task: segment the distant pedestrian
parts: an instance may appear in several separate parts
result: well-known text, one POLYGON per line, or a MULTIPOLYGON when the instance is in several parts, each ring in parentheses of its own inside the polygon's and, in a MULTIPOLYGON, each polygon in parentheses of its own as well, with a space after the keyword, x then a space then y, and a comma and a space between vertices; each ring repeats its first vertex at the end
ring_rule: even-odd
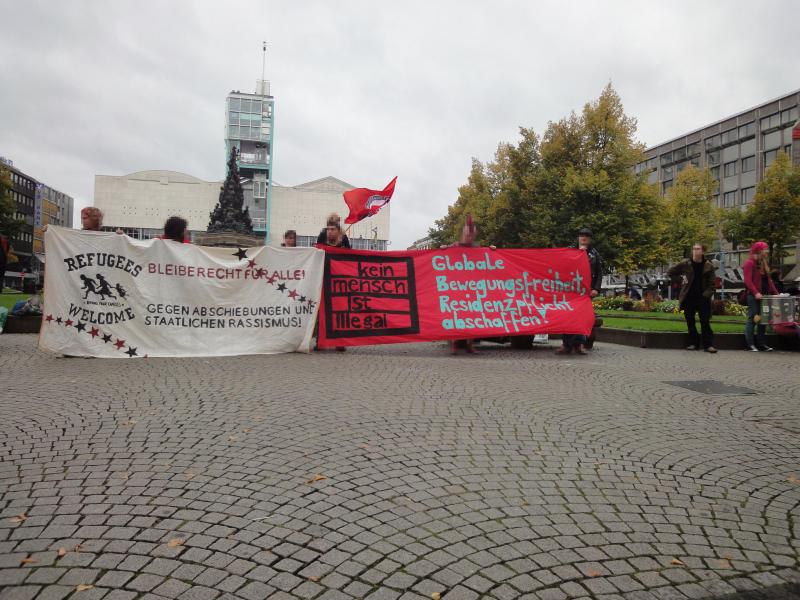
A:
POLYGON ((770 275, 770 270, 768 260, 768 245, 762 241, 757 241, 751 247, 749 259, 743 264, 744 280, 747 292, 746 296, 748 312, 745 328, 745 334, 747 349, 754 352, 761 351, 769 352, 773 349, 766 344, 766 325, 761 322, 761 302, 763 295, 777 295, 778 291, 770 275))
MULTIPOLYGON (((602 261, 600 255, 593 246, 593 233, 591 229, 583 228, 578 233, 578 242, 576 247, 587 252, 587 257, 589 261, 591 278, 590 285, 590 297, 593 298, 600 294, 602 282, 602 261)), ((589 339, 584 335, 568 334, 562 335, 562 345, 555 353, 563 356, 574 352, 579 355, 587 355, 586 346, 589 339)), ((592 333, 592 339, 595 337, 592 333)))
POLYGON ((187 233, 188 224, 186 220, 178 216, 172 216, 165 222, 163 235, 159 236, 160 239, 169 240, 181 243, 191 243, 187 233))
POLYGON ((282 247, 296 247, 296 238, 297 240, 296 230, 289 230, 285 231, 283 238, 282 247))
MULTIPOLYGON (((317 244, 324 245, 332 245, 327 242, 330 223, 333 221, 338 226, 341 232, 341 217, 336 213, 331 213, 327 218, 326 222, 327 224, 325 228, 320 231, 317 240, 317 244)), ((348 236, 342 232, 341 235, 343 241, 340 247, 351 248, 348 236)))
POLYGON ((682 283, 679 295, 679 306, 684 312, 689 338, 688 350, 697 350, 702 346, 705 351, 711 353, 718 352, 713 345, 713 333, 710 323, 712 310, 711 302, 715 289, 715 272, 713 264, 705 256, 705 245, 696 242, 692 247, 692 257, 680 262, 669 269, 667 274, 671 277, 680 277, 682 283), (699 313, 702 337, 698 334, 695 319, 695 313, 699 313))

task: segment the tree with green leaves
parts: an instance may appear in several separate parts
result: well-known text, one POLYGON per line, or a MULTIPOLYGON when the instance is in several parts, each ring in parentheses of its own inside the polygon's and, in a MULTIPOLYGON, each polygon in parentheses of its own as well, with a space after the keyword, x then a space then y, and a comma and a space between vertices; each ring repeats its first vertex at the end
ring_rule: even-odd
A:
POLYGON ((665 258, 670 262, 684 257, 694 243, 700 243, 709 248, 719 234, 718 226, 721 218, 720 211, 714 204, 714 198, 718 185, 708 169, 700 170, 690 165, 678 174, 672 187, 668 189, 663 200, 662 243, 665 258))
POLYGON ((21 230, 24 225, 24 221, 16 218, 16 204, 12 198, 11 189, 11 175, 9 170, 0 165, 0 234, 4 235, 10 239, 16 236, 21 230))
POLYGON ((788 156, 781 151, 767 170, 758 186, 754 200, 744 211, 732 210, 728 211, 724 218, 723 232, 728 240, 748 244, 758 240, 763 240, 769 245, 771 266, 781 266, 784 258, 784 247, 800 237, 800 167, 793 167, 788 156))
POLYGON ((521 128, 517 145, 501 144, 492 162, 483 164, 475 160, 467 183, 459 189, 459 198, 430 232, 438 244, 455 242, 468 212, 472 213, 479 225, 479 242, 504 247, 534 247, 565 246, 575 244, 577 231, 583 227, 593 228, 595 235, 595 243, 606 264, 627 274, 652 265, 660 256, 661 248, 657 225, 661 213, 658 194, 654 186, 647 183, 645 173, 634 174, 633 166, 643 160, 643 146, 635 141, 636 120, 625 115, 622 102, 612 86, 608 85, 597 100, 586 104, 580 114, 573 113, 559 121, 550 123, 541 137, 531 129, 521 128))

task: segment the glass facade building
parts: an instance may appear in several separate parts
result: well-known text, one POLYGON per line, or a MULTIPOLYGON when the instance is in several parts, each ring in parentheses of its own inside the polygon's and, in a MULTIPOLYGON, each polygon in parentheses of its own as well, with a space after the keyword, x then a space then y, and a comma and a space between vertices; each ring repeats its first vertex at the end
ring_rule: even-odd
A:
POLYGON ((274 98, 270 95, 269 81, 258 81, 256 93, 251 94, 234 91, 227 95, 225 117, 225 161, 227 162, 232 148, 236 148, 238 155, 237 165, 240 171, 244 193, 244 202, 249 211, 255 232, 269 237, 271 191, 272 185, 272 161, 274 146, 274 98))
POLYGON ((662 194, 671 186, 677 174, 690 165, 700 168, 708 167, 719 184, 716 205, 725 208, 743 207, 753 201, 757 185, 779 151, 785 151, 796 165, 800 162, 800 140, 793 142, 793 130, 799 118, 800 89, 787 95, 647 149, 645 161, 636 166, 636 172, 647 172, 650 183, 657 183, 662 194))

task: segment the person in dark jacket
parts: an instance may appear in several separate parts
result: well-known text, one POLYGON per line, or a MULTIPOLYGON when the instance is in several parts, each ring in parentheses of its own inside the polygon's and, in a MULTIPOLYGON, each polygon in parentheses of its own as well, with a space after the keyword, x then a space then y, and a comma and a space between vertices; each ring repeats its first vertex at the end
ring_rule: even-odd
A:
MULTIPOLYGON (((589 261, 591 277, 590 294, 591 298, 595 297, 601 292, 602 272, 602 261, 600 256, 596 249, 592 246, 593 238, 593 232, 587 228, 583 228, 578 233, 578 243, 576 247, 585 250, 589 261)), ((567 334, 562 335, 562 345, 555 353, 565 355, 574 352, 579 355, 586 355, 587 336, 583 335, 567 334)))
POLYGON ((679 306, 683 310, 690 342, 687 350, 698 350, 701 345, 706 352, 713 353, 717 352, 713 345, 713 332, 710 325, 711 313, 711 302, 715 289, 715 271, 713 265, 704 255, 706 249, 702 243, 695 243, 692 248, 692 259, 686 259, 671 267, 668 271, 669 277, 680 277, 682 282, 679 294, 679 306), (695 317, 695 313, 699 313, 702 338, 697 331, 695 317))
MULTIPOLYGON (((332 245, 328 243, 329 233, 329 229, 331 221, 334 221, 341 231, 341 217, 335 213, 331 213, 328 217, 326 223, 328 224, 320 232, 317 239, 317 244, 324 245, 332 245)), ((347 248, 351 248, 348 236, 342 231, 341 236, 342 242, 339 246, 347 248)))

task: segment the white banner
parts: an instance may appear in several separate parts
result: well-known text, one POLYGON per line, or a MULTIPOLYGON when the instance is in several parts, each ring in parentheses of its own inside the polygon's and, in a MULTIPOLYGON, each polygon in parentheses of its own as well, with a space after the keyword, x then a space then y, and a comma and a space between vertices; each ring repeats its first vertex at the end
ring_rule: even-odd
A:
POLYGON ((252 247, 247 249, 202 247, 163 240, 140 241, 110 232, 87 232, 49 226, 45 235, 46 261, 43 320, 39 343, 41 348, 66 355, 122 358, 137 357, 222 356, 250 354, 267 354, 309 350, 321 292, 324 252, 313 248, 252 247))

